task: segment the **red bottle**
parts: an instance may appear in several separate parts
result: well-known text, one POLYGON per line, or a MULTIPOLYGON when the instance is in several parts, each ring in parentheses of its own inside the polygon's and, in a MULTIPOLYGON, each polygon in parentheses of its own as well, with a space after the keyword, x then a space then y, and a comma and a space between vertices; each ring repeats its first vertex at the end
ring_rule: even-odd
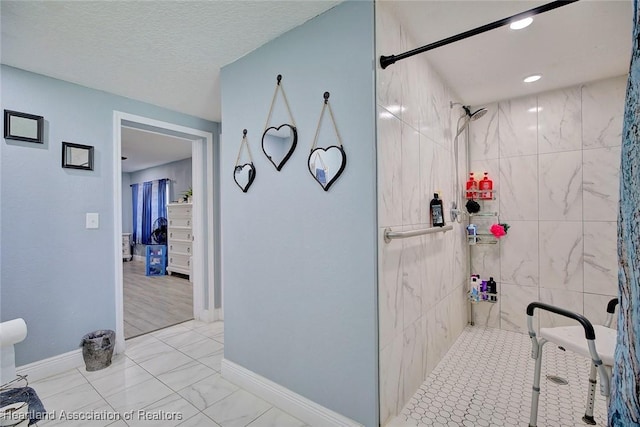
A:
POLYGON ((478 194, 477 193, 478 188, 478 184, 474 177, 474 173, 472 171, 469 175, 469 179, 466 183, 466 190, 472 190, 466 192, 466 198, 468 199, 472 199, 477 198, 478 194))
POLYGON ((493 199, 493 181, 488 178, 488 173, 484 171, 484 178, 479 182, 480 198, 484 200, 489 200, 493 199))

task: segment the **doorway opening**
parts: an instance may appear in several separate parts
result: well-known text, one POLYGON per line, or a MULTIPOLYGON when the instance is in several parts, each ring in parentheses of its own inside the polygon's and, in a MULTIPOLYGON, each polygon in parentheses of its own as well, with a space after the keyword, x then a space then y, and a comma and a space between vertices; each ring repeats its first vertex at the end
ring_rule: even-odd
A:
MULTIPOLYGON (((205 181, 211 184, 213 175, 213 137, 212 133, 117 111, 114 111, 114 150, 113 154, 114 168, 114 209, 115 271, 116 333, 116 352, 123 352, 125 347, 125 323, 124 278, 123 271, 124 257, 121 251, 123 236, 122 231, 126 229, 123 223, 123 197, 132 198, 130 188, 123 188, 122 157, 127 157, 122 150, 123 132, 141 132, 152 133, 160 137, 179 139, 191 145, 191 187, 193 195, 191 202, 190 225, 192 229, 188 275, 182 277, 187 277, 192 290, 192 305, 191 318, 206 321, 213 321, 214 299, 214 262, 205 262, 213 257, 213 238, 214 220, 212 203, 213 197, 212 185, 205 185, 205 181)), ((183 196, 176 187, 176 191, 170 191, 166 201, 176 201, 183 196)), ((131 254, 142 261, 140 252, 131 254)), ((129 328, 128 335, 137 334, 135 330, 129 328)), ((146 253, 144 258, 145 270, 147 266, 146 253)))
POLYGON ((132 127, 123 125, 121 131, 122 184, 122 234, 124 333, 125 340, 193 319, 193 275, 190 267, 193 253, 192 202, 192 141, 160 131, 132 127))

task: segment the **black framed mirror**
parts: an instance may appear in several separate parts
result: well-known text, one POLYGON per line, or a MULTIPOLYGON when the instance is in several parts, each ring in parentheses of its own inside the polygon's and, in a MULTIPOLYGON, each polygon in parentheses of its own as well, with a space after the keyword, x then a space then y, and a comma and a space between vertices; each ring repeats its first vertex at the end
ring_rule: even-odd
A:
POLYGON ((84 145, 67 142, 62 142, 62 168, 68 168, 86 170, 93 170, 94 148, 93 146, 84 145))
POLYGON ((334 182, 340 177, 346 166, 346 155, 329 100, 330 94, 328 91, 323 93, 323 105, 318 123, 317 129, 308 159, 308 169, 313 177, 325 191, 328 191, 334 182), (338 145, 330 145, 325 148, 321 147, 317 147, 322 121, 324 116, 325 110, 329 111, 335 134, 338 145))
POLYGON ((309 171, 314 178, 321 186, 327 192, 331 186, 343 172, 346 166, 346 154, 341 146, 330 146, 326 148, 317 147, 311 151, 308 160, 308 167, 309 171))
POLYGON ((9 110, 4 110, 4 138, 9 139, 37 143, 44 143, 43 138, 44 118, 41 116, 9 110))
POLYGON ((256 177, 256 169, 253 163, 251 152, 248 141, 247 135, 248 131, 244 128, 242 138, 238 154, 234 168, 234 180, 243 193, 246 193, 256 177), (241 164, 243 151, 246 147, 248 162, 241 164))
POLYGON ((278 74, 276 79, 277 83, 267 118, 264 131, 262 137, 262 150, 269 160, 275 167, 279 172, 293 153, 296 147, 298 138, 297 133, 297 129, 282 83, 282 75, 278 74), (269 126, 276 101, 279 92, 281 93, 286 109, 290 119, 289 123, 284 123, 277 126, 269 126))
POLYGON ((264 131, 262 139, 262 150, 270 161, 275 167, 277 171, 280 171, 284 165, 291 156, 295 149, 297 144, 297 130, 295 126, 288 124, 284 124, 277 127, 269 127, 264 131))
POLYGON ((242 165, 236 165, 234 169, 234 180, 244 193, 246 193, 253 182, 255 178, 256 174, 256 170, 253 163, 246 163, 242 165))

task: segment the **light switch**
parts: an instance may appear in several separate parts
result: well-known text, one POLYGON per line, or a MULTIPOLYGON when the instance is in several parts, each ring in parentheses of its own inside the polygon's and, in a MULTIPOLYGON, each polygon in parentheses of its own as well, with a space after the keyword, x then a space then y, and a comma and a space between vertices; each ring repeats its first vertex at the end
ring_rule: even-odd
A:
POLYGON ((98 229, 99 227, 99 214, 97 213, 86 213, 86 228, 89 229, 98 229))

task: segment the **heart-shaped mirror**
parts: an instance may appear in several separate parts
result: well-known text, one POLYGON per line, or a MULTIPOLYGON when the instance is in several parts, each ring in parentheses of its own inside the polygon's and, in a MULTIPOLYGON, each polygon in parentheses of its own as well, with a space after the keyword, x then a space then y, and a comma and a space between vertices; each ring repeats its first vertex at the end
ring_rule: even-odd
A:
POLYGON ((314 178, 322 187, 326 192, 341 174, 345 168, 346 164, 346 154, 341 146, 331 146, 326 148, 316 148, 311 151, 308 161, 308 167, 311 174, 314 178))
POLYGON ((275 167, 278 172, 283 166, 291 156, 297 144, 297 132, 296 127, 288 124, 284 124, 277 127, 269 127, 264 131, 262 139, 262 148, 264 153, 275 167))
POLYGON ((245 163, 247 164, 239 165, 235 166, 234 171, 234 179, 236 183, 241 189, 245 194, 253 182, 255 178, 256 174, 256 170, 253 163, 245 163))

